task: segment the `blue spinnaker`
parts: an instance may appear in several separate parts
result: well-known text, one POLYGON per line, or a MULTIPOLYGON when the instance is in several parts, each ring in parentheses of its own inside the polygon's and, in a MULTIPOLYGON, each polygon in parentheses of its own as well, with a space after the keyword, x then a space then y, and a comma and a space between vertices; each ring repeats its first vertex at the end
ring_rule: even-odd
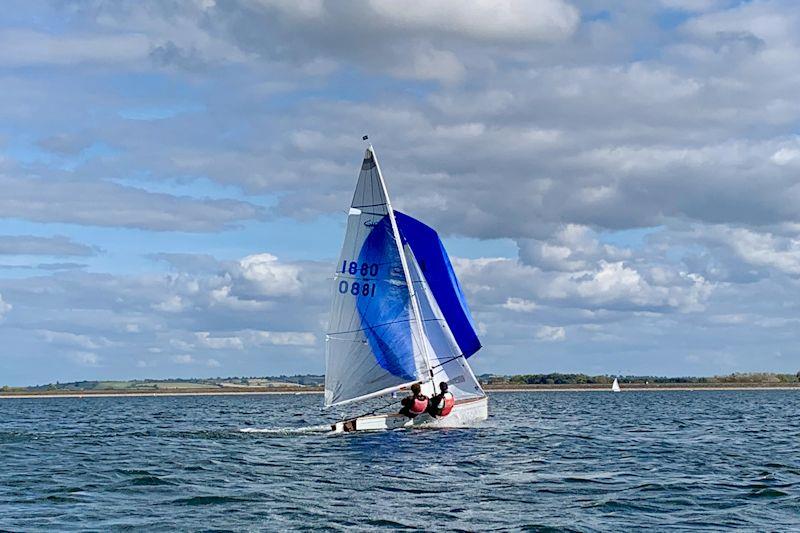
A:
POLYGON ((411 249, 434 297, 463 355, 467 358, 478 351, 481 347, 466 300, 446 251, 436 231, 423 223, 396 210, 395 217, 402 239, 411 249))
POLYGON ((418 378, 414 355, 414 350, 410 319, 409 293, 390 219, 387 214, 378 223, 373 226, 360 251, 358 258, 358 273, 362 275, 350 286, 357 284, 357 307, 366 338, 379 365, 388 372, 411 381, 418 378))

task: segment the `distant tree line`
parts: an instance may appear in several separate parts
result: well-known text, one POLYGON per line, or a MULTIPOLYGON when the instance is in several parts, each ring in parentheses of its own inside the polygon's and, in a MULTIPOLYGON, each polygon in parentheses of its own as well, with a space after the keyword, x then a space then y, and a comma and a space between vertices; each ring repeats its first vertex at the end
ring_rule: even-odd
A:
POLYGON ((735 373, 723 376, 701 377, 685 376, 681 377, 647 376, 625 375, 626 376, 573 374, 565 373, 501 375, 484 374, 478 377, 482 384, 517 384, 540 385, 556 385, 611 384, 615 377, 622 383, 650 383, 654 384, 705 383, 795 383, 800 382, 800 371, 796 374, 762 373, 735 373))
MULTIPOLYGON (((221 383, 247 386, 254 381, 291 383, 306 386, 320 385, 324 383, 324 375, 308 375, 252 376, 248 377, 244 376, 205 378, 178 378, 107 381, 88 380, 71 382, 60 382, 24 387, 18 387, 19 390, 40 391, 74 391, 107 390, 111 389, 118 390, 151 390, 160 389, 159 385, 170 384, 180 384, 203 385, 210 387, 219 387, 221 383)), ((2 390, 6 392, 10 391, 11 387, 5 386, 2 390)))
MULTIPOLYGON (((695 377, 691 376, 677 377, 627 375, 623 376, 603 375, 589 375, 581 373, 561 373, 505 375, 483 374, 477 377, 482 384, 571 385, 610 385, 615 377, 622 383, 678 384, 685 383, 800 383, 800 374, 755 372, 753 373, 735 373, 727 375, 707 377, 695 377)), ((253 376, 206 378, 199 379, 187 378, 156 379, 117 381, 80 381, 64 383, 58 382, 49 384, 26 387, 1 386, 0 392, 10 392, 22 390, 37 391, 47 391, 126 390, 153 390, 169 384, 185 384, 205 385, 209 387, 222 387, 221 383, 247 386, 259 381, 289 383, 306 386, 319 386, 324 384, 324 375, 307 375, 253 376)))

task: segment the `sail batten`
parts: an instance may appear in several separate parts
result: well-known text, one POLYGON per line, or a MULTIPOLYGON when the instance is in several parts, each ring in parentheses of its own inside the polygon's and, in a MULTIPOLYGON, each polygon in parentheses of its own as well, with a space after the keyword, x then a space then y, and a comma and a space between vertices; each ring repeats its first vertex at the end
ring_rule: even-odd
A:
POLYGON ((389 205, 385 202, 382 203, 366 205, 352 205, 351 208, 356 209, 361 209, 375 207, 379 207, 389 205))
POLYGON ((403 320, 399 320, 395 321, 387 322, 380 324, 371 325, 367 327, 352 330, 336 332, 329 332, 328 335, 330 337, 351 333, 355 333, 384 326, 389 326, 395 324, 406 322, 411 322, 411 319, 407 319, 403 320))

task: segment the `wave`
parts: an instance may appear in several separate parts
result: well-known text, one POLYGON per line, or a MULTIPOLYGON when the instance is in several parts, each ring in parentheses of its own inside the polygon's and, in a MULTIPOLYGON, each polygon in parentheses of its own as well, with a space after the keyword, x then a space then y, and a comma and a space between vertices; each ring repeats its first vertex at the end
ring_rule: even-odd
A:
POLYGON ((151 475, 147 475, 143 476, 137 477, 128 482, 129 485, 136 486, 152 486, 171 485, 175 485, 175 483, 163 479, 157 476, 151 475))
POLYGON ((254 499, 249 497, 229 496, 224 496, 208 495, 206 496, 197 496, 173 500, 171 503, 177 505, 195 506, 202 505, 210 505, 232 503, 248 502, 255 501, 254 499))
POLYGON ((243 428, 239 429, 240 432, 245 433, 288 434, 318 433, 331 431, 331 425, 313 425, 315 426, 295 427, 260 428, 243 428))

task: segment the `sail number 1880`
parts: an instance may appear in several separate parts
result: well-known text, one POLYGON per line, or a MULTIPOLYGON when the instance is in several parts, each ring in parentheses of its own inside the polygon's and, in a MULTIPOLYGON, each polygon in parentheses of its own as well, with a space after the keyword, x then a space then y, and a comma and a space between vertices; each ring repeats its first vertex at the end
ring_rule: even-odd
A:
MULTIPOLYGON (((349 293, 354 296, 367 296, 371 297, 375 295, 376 284, 365 281, 363 282, 356 281, 340 280, 338 287, 339 292, 343 294, 349 293)), ((343 261, 342 267, 340 272, 352 275, 359 275, 363 277, 376 277, 379 271, 379 264, 375 263, 358 263, 354 261, 343 261)))
POLYGON ((362 263, 360 264, 354 261, 349 262, 344 260, 343 263, 341 273, 348 273, 352 275, 360 274, 363 277, 369 276, 373 277, 377 276, 379 269, 379 265, 375 263, 370 264, 366 263, 362 263))

